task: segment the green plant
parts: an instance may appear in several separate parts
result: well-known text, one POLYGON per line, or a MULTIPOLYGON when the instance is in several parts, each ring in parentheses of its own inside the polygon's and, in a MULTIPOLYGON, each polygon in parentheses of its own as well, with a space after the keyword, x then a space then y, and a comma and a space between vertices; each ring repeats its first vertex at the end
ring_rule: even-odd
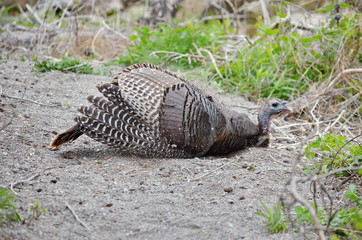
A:
POLYGON ((88 64, 80 62, 79 60, 64 57, 59 61, 57 62, 49 59, 42 61, 40 61, 36 58, 32 59, 35 61, 34 68, 33 70, 37 72, 44 72, 56 70, 66 72, 73 72, 83 74, 104 75, 108 75, 109 71, 105 69, 101 70, 94 70, 92 66, 88 64))
POLYGON ((156 64, 161 63, 161 59, 164 58, 163 60, 167 58, 173 63, 184 68, 196 67, 201 65, 201 64, 196 55, 197 48, 206 47, 212 52, 216 52, 220 43, 218 42, 219 38, 227 33, 228 28, 224 28, 224 25, 218 21, 208 23, 188 24, 182 27, 172 28, 166 25, 159 25, 156 30, 152 30, 148 27, 144 26, 139 28, 135 28, 136 34, 131 36, 129 40, 135 43, 127 49, 127 54, 118 59, 117 63, 129 65, 134 63, 143 62, 148 62, 156 64))
POLYGON ((10 11, 12 9, 16 7, 13 5, 9 5, 11 6, 2 6, 0 9, 0 20, 4 21, 3 20, 5 16, 6 17, 10 11))
POLYGON ((37 201, 34 202, 33 206, 29 209, 30 219, 38 220, 41 215, 45 215, 46 213, 46 209, 42 206, 41 202, 37 200, 37 201))
POLYGON ((15 14, 14 13, 19 11, 18 6, 15 4, 13 4, 9 6, 2 6, 0 9, 0 25, 6 23, 16 22, 19 26, 20 25, 31 28, 36 26, 37 25, 28 20, 21 15, 15 14))
MULTIPOLYGON (((333 72, 336 65, 340 64, 340 60, 343 59, 345 68, 358 58, 358 50, 360 45, 361 29, 360 23, 362 17, 358 14, 347 14, 342 17, 338 23, 333 22, 320 28, 309 29, 308 33, 301 35, 289 21, 282 21, 275 26, 264 26, 261 21, 256 24, 258 31, 259 38, 249 45, 242 45, 239 49, 239 55, 231 61, 219 67, 222 78, 215 74, 215 78, 222 87, 229 90, 233 90, 239 93, 255 99, 262 97, 263 98, 275 97, 285 99, 290 99, 307 89, 312 83, 326 80, 333 72), (350 49, 349 53, 345 49, 350 49)), ((278 14, 281 19, 285 18, 286 14, 278 14)))
POLYGON ((266 213, 262 212, 256 212, 254 213, 265 218, 266 222, 266 226, 267 230, 271 233, 274 233, 287 232, 287 227, 286 220, 282 211, 282 205, 280 204, 274 205, 270 207, 267 207, 262 201, 261 203, 266 213))
MULTIPOLYGON (((323 174, 335 169, 354 166, 362 166, 362 147, 360 143, 351 141, 347 141, 348 138, 334 134, 330 134, 319 138, 308 145, 305 149, 305 153, 306 157, 310 159, 314 159, 321 156, 321 160, 305 169, 305 172, 308 173, 312 171, 319 171, 323 174)), ((348 175, 355 171, 348 170, 337 173, 337 176, 348 175)), ((358 171, 362 176, 362 168, 358 171)))
MULTIPOLYGON (((350 184, 349 187, 345 194, 345 198, 353 201, 356 207, 348 208, 343 208, 337 211, 333 214, 327 214, 325 210, 319 207, 316 212, 317 212, 317 217, 321 225, 330 227, 332 232, 331 236, 335 239, 339 239, 339 236, 347 236, 351 239, 360 239, 362 236, 362 204, 361 197, 358 195, 355 184, 350 184)), ((312 218, 310 212, 305 208, 301 206, 295 206, 294 210, 296 214, 297 221, 303 223, 312 224, 312 218)), ((314 203, 310 204, 315 207, 314 203)))
POLYGON ((1 188, 0 191, 0 226, 8 222, 19 222, 22 220, 19 214, 17 213, 15 204, 13 202, 15 198, 15 196, 11 194, 11 191, 5 188, 1 188))

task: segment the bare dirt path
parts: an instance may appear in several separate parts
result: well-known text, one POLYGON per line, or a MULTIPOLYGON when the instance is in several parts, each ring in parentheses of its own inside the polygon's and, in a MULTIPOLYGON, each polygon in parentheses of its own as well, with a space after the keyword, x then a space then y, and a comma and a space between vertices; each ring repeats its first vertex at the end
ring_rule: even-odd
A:
MULTIPOLYGON (((285 192, 285 184, 293 170, 298 153, 288 149, 287 144, 282 142, 276 133, 269 149, 252 148, 241 152, 233 156, 222 158, 211 157, 190 159, 143 159, 136 157, 123 156, 116 151, 85 137, 56 151, 50 151, 48 145, 56 133, 66 129, 71 125, 78 106, 86 103, 86 96, 97 93, 95 85, 100 82, 110 81, 109 77, 57 72, 39 73, 32 73, 32 62, 25 62, 2 60, 0 64, 0 115, 1 127, 10 122, 0 133, 0 186, 10 187, 10 184, 33 177, 30 181, 14 185, 13 189, 17 194, 17 202, 20 214, 25 218, 29 215, 28 211, 34 202, 39 200, 48 212, 38 219, 25 224, 17 223, 1 228, 0 239, 293 239, 297 238, 290 233, 271 235, 264 229, 263 219, 253 213, 263 210, 260 201, 270 204, 276 203, 280 195, 285 192), (76 214, 80 221, 76 220, 71 210, 76 214)), ((242 98, 219 96, 225 104, 243 103, 242 98)))

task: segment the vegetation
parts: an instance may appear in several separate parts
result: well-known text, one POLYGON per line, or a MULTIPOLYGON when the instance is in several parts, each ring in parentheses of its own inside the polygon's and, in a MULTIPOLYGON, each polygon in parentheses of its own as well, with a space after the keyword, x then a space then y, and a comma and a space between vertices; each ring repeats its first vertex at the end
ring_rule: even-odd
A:
MULTIPOLYGON (((356 175, 362 177, 362 147, 360 143, 353 144, 353 140, 347 141, 346 138, 335 134, 331 134, 321 138, 319 138, 308 145, 305 152, 306 156, 311 159, 318 159, 318 163, 313 164, 307 171, 308 174, 325 174, 335 172, 334 177, 341 178, 356 175)), ((316 205, 316 199, 310 204, 315 210, 318 221, 330 234, 331 239, 339 239, 339 237, 348 237, 348 239, 360 239, 362 235, 362 200, 361 193, 357 189, 356 184, 349 184, 349 188, 344 195, 344 202, 349 202, 348 206, 336 210, 333 206, 324 207, 316 205)), ((266 221, 266 227, 270 233, 277 233, 287 231, 288 223, 283 216, 282 205, 278 204, 271 207, 266 207, 262 202, 265 213, 258 212, 257 214, 264 217, 266 221)), ((298 205, 294 207, 296 222, 302 224, 313 226, 312 213, 305 207, 298 205)))
POLYGON ((46 214, 46 210, 42 205, 40 201, 35 201, 33 205, 29 210, 29 215, 26 221, 28 225, 29 224, 34 220, 38 220, 39 219, 41 215, 45 215, 46 214))
POLYGON ((1 188, 0 191, 0 226, 7 223, 12 222, 19 222, 22 220, 20 216, 17 212, 17 208, 14 202, 15 198, 15 196, 11 194, 11 191, 5 188, 1 188))
MULTIPOLYGON (((201 62, 205 62, 208 53, 199 49, 206 50, 217 60, 224 59, 219 62, 218 73, 212 77, 220 86, 229 91, 235 91, 248 97, 259 98, 275 97, 285 99, 291 99, 305 90, 313 83, 327 79, 342 57, 345 65, 349 65, 358 58, 358 50, 361 33, 361 17, 357 14, 347 14, 337 21, 332 20, 320 29, 309 29, 308 34, 301 34, 295 31, 296 27, 288 21, 284 21, 286 15, 279 11, 280 23, 274 26, 266 26, 260 22, 255 25, 259 31, 259 38, 249 45, 241 44, 234 46, 237 50, 237 56, 227 56, 234 53, 225 53, 221 45, 226 42, 221 40, 228 34, 235 32, 227 20, 224 24, 217 21, 212 21, 208 23, 189 24, 183 27, 173 28, 161 24, 155 31, 147 27, 135 28, 136 34, 129 39, 135 43, 127 49, 127 56, 121 56, 117 62, 126 65, 139 62, 149 62, 157 64, 165 63, 165 58, 183 68, 200 66, 201 62), (349 53, 345 54, 345 49, 350 49, 349 53)), ((332 13, 333 5, 329 5, 319 11, 332 13)), ((355 82, 362 90, 362 84, 355 82)), ((347 5, 342 3, 342 7, 350 7, 347 5)))
POLYGON ((64 57, 59 61, 54 61, 49 59, 42 61, 40 61, 36 58, 32 59, 35 61, 34 67, 34 71, 37 72, 45 72, 52 71, 56 70, 64 72, 71 72, 83 74, 104 75, 108 75, 110 71, 105 69, 101 70, 94 70, 92 66, 88 64, 82 62, 78 60, 65 57, 64 57))
MULTIPOLYGON (((339 239, 339 237, 347 237, 350 239, 360 239, 362 236, 362 198, 358 195, 355 184, 349 184, 349 190, 345 194, 346 200, 350 200, 354 202, 355 206, 351 208, 343 208, 339 210, 332 213, 328 212, 324 209, 320 207, 317 208, 317 215, 318 219, 322 226, 329 227, 331 230, 331 239, 339 239)), ((312 218, 310 212, 306 208, 299 206, 295 206, 294 210, 296 214, 297 221, 301 223, 306 223, 310 225, 312 224, 312 218)), ((315 204, 311 204, 315 207, 315 204)))
POLYGON ((266 222, 266 227, 270 234, 271 233, 275 233, 286 232, 287 230, 287 222, 282 211, 282 205, 280 204, 274 205, 270 207, 267 207, 262 201, 262 205, 265 211, 265 213, 261 212, 256 212, 255 214, 259 215, 265 218, 266 222))
POLYGON ((260 38, 256 40, 253 44, 240 48, 238 57, 220 68, 223 78, 218 80, 222 86, 228 89, 235 89, 241 94, 264 98, 273 97, 288 99, 292 98, 304 91, 314 82, 321 81, 327 79, 344 53, 343 50, 347 48, 353 50, 349 59, 345 59, 347 65, 355 59, 358 49, 361 33, 360 25, 361 19, 360 15, 345 15, 338 23, 333 21, 319 29, 309 29, 309 34, 301 34, 293 30, 297 26, 293 26, 289 21, 283 21, 286 15, 279 13, 281 21, 277 26, 267 26, 263 25, 259 22, 256 26, 259 31, 260 38))
MULTIPOLYGON (((312 159, 320 159, 318 162, 305 169, 305 173, 318 172, 325 174, 336 169, 361 166, 362 162, 362 147, 359 142, 348 141, 346 137, 335 134, 331 134, 323 137, 319 137, 305 148, 305 153, 307 158, 312 159)), ((354 174, 352 173, 356 172, 348 169, 341 172, 336 172, 337 176, 354 174)), ((362 169, 358 172, 362 175, 362 169)))
MULTIPOLYGON (((14 202, 15 198, 15 196, 11 194, 11 191, 6 188, 1 188, 0 191, 0 227, 7 223, 14 222, 19 222, 23 221, 21 217, 17 211, 17 208, 14 202)), ((41 215, 45 215, 46 214, 46 210, 42 205, 40 201, 35 201, 32 206, 29 210, 29 215, 23 220, 28 224, 29 224, 34 220, 38 220, 41 215)))
POLYGON ((155 64, 159 64, 168 60, 179 67, 188 69, 191 67, 196 67, 201 65, 200 59, 206 54, 205 52, 198 56, 201 53, 198 53, 199 48, 208 47, 212 53, 216 53, 220 46, 220 37, 225 35, 231 29, 223 27, 226 26, 219 21, 212 21, 214 22, 196 24, 190 23, 182 27, 175 28, 165 25, 159 25, 156 30, 151 30, 148 26, 143 26, 139 28, 135 28, 136 34, 130 37, 130 40, 135 44, 127 48, 127 54, 124 56, 120 56, 116 63, 128 65, 140 62, 147 62, 155 64))

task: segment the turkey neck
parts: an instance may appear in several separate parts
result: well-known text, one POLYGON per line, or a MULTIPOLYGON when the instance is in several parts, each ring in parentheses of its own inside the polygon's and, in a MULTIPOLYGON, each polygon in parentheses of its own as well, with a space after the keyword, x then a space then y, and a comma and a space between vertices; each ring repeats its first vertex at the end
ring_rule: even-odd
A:
POLYGON ((227 119, 224 128, 216 138, 213 144, 209 150, 207 154, 210 155, 216 155, 225 154, 244 149, 248 147, 257 146, 265 147, 269 144, 268 137, 268 133, 263 133, 263 124, 267 124, 264 121, 265 114, 259 114, 259 120, 258 124, 253 123, 246 115, 242 114, 232 114, 235 115, 227 119))
POLYGON ((267 135, 268 135, 269 131, 270 118, 270 114, 267 108, 267 106, 262 106, 259 112, 258 119, 258 126, 260 133, 260 134, 267 135))

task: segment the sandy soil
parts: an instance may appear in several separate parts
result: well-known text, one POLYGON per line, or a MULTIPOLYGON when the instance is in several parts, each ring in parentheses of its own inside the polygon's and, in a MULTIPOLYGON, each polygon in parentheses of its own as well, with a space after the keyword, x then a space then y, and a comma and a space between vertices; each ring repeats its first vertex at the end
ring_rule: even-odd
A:
MULTIPOLYGON (((0 90, 3 95, 0 99, 0 127, 10 122, 0 133, 0 186, 6 186, 33 177, 30 181, 14 185, 14 190, 17 194, 16 202, 20 213, 25 219, 25 224, 15 223, 2 228, 0 232, 0 239, 298 239, 291 233, 271 235, 264 228, 263 218, 253 213, 262 211, 261 200, 268 205, 276 203, 285 190, 285 184, 294 169, 297 153, 288 149, 288 144, 274 131, 272 142, 268 149, 252 148, 224 158, 211 157, 190 159, 144 159, 122 155, 115 150, 111 149, 84 136, 72 144, 68 144, 57 151, 50 151, 48 146, 55 134, 64 130, 71 126, 79 105, 86 104, 86 97, 91 94, 98 94, 95 85, 100 82, 110 81, 110 77, 106 77, 57 72, 37 73, 32 72, 32 62, 25 62, 2 60, 0 64, 0 90), (39 199, 47 212, 37 220, 27 221, 29 207, 39 199), (71 208, 84 224, 84 226, 76 219, 67 205, 71 208)), ((226 104, 242 104, 246 102, 237 96, 221 96, 220 100, 226 104)), ((238 111, 247 111, 239 107, 238 111)))

